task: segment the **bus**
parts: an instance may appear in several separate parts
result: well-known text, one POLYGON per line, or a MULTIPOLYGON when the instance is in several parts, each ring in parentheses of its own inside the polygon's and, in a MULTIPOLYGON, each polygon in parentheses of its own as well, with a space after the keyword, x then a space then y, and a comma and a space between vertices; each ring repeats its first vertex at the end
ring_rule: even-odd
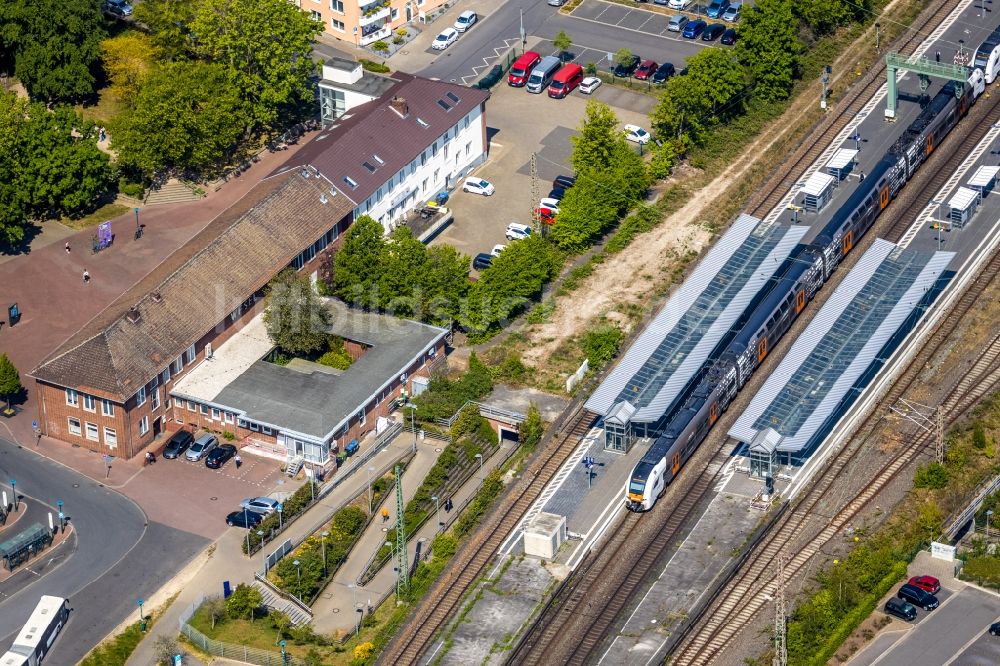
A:
POLYGON ((26 623, 22 628, 10 649, 0 658, 0 666, 37 666, 41 664, 67 619, 69 614, 68 599, 45 595, 41 599, 26 623))

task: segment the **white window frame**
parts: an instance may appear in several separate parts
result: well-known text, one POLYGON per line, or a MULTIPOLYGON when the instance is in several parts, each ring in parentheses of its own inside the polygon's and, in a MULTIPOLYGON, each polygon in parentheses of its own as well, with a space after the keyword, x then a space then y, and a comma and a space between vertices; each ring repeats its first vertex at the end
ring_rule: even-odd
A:
POLYGON ((136 394, 136 406, 138 407, 144 405, 146 401, 146 387, 140 387, 136 394))
POLYGON ((117 434, 115 429, 105 426, 104 429, 104 437, 105 445, 109 448, 117 448, 117 434))
POLYGON ((225 422, 230 424, 234 423, 234 414, 230 412, 224 412, 224 418, 225 422))
POLYGON ((189 364, 193 362, 197 355, 196 348, 193 343, 184 353, 184 360, 185 364, 189 364))
POLYGON ((159 409, 160 405, 159 388, 153 388, 150 394, 151 402, 151 408, 154 410, 159 409))
POLYGON ((68 432, 73 435, 82 436, 82 423, 80 419, 72 416, 68 418, 68 432))
POLYGON ((332 29, 341 32, 346 32, 346 24, 342 21, 340 21, 334 18, 330 19, 332 29))
POLYGON ((189 399, 187 401, 187 407, 188 411, 192 412, 196 412, 197 411, 197 407, 195 402, 189 399))
POLYGON ((66 400, 66 404, 72 406, 79 406, 79 394, 75 389, 67 388, 65 390, 66 400))
POLYGON ((171 370, 171 366, 169 364, 162 373, 162 384, 165 385, 169 382, 172 376, 171 370))
POLYGON ((211 409, 211 416, 213 420, 217 420, 222 421, 222 414, 220 409, 213 407, 211 409))
POLYGON ((114 407, 114 403, 111 401, 106 399, 102 399, 102 415, 106 416, 113 417, 115 412, 114 407))
POLYGON ((139 432, 140 436, 145 435, 149 430, 149 419, 148 415, 144 415, 139 422, 139 432))
POLYGON ((340 14, 344 14, 344 4, 343 0, 330 0, 330 9, 340 14))
POLYGON ((83 410, 90 412, 96 412, 96 400, 94 396, 87 394, 82 394, 83 402, 83 410))
POLYGON ((273 429, 268 426, 262 425, 260 426, 261 430, 261 433, 267 435, 272 435, 273 433, 273 429))
POLYGON ((100 433, 98 425, 94 423, 89 422, 85 422, 86 439, 91 441, 100 442, 100 433))
POLYGON ((209 408, 208 406, 204 404, 200 404, 200 413, 203 415, 208 416, 209 414, 209 408))
POLYGON ((183 369, 184 365, 182 356, 178 356, 172 365, 173 365, 173 374, 176 375, 180 373, 183 369))
POLYGON ((360 426, 364 426, 366 423, 366 409, 361 409, 358 414, 358 421, 360 426))

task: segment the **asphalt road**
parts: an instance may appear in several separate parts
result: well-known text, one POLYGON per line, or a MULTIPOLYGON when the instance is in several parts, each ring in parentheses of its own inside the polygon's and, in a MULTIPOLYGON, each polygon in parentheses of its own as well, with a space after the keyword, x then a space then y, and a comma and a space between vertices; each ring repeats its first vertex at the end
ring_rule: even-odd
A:
MULTIPOLYGON (((76 540, 61 545, 50 557, 46 556, 26 566, 27 571, 13 577, 0 586, 0 652, 6 650, 42 594, 69 597, 72 611, 68 624, 45 661, 55 665, 74 664, 131 613, 138 619, 136 600, 152 594, 208 543, 205 538, 155 523, 147 523, 145 515, 135 503, 122 495, 84 476, 0 438, 0 486, 9 491, 8 479, 16 479, 18 493, 38 504, 55 505, 56 499, 64 500, 64 511, 76 529, 76 540)), ((27 527, 19 520, 17 528, 27 527)))
MULTIPOLYGON (((463 78, 473 75, 472 67, 484 66, 484 57, 491 62, 497 55, 497 49, 502 53, 515 44, 519 43, 520 11, 524 10, 523 18, 526 35, 551 40, 563 29, 569 34, 574 44, 569 52, 588 51, 581 61, 595 61, 625 46, 644 57, 673 62, 680 68, 685 59, 702 48, 699 41, 678 40, 607 24, 559 14, 557 8, 551 7, 541 0, 510 0, 502 3, 490 13, 482 16, 480 22, 440 55, 432 64, 418 73, 423 76, 458 82, 463 78)), ((435 23, 430 30, 439 27, 435 23)))

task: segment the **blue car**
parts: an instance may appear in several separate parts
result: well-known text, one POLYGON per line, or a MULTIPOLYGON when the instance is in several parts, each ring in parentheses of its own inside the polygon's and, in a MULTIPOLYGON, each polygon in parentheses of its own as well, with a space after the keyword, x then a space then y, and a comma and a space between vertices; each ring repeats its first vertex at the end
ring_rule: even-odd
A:
POLYGON ((719 18, 730 6, 729 0, 713 0, 706 11, 706 15, 710 18, 719 18))
POLYGON ((688 22, 682 34, 683 37, 689 39, 695 39, 701 35, 707 25, 705 21, 700 19, 688 22))

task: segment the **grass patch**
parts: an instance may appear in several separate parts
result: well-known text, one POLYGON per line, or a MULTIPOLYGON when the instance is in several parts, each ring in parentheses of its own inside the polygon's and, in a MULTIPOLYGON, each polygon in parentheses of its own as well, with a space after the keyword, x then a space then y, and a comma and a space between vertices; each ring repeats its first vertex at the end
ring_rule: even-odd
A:
MULTIPOLYGON (((142 630, 140 621, 130 625, 122 632, 116 636, 100 644, 93 650, 80 662, 80 666, 124 666, 146 634, 142 630)), ((146 619, 146 627, 147 631, 154 625, 156 621, 177 598, 176 593, 161 607, 152 612, 146 619)))
POLYGON ((92 121, 99 125, 107 126, 122 111, 122 104, 115 94, 111 92, 110 87, 106 87, 98 91, 98 100, 96 104, 82 105, 76 105, 74 108, 84 119, 92 121))
POLYGON ((76 219, 64 217, 59 220, 60 223, 74 230, 83 230, 88 228, 95 227, 101 223, 118 217, 130 212, 130 207, 116 203, 109 203, 99 208, 93 212, 85 216, 76 219))

